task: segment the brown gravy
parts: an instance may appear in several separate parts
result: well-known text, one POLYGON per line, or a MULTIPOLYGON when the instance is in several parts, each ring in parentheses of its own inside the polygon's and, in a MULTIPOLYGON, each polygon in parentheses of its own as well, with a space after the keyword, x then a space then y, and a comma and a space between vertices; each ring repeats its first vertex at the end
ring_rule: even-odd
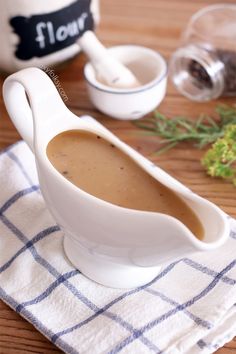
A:
POLYGON ((52 164, 64 177, 77 186, 90 194, 113 204, 127 208, 147 211, 158 212, 170 215, 178 219, 186 225, 193 233, 197 238, 202 239, 204 235, 203 225, 195 214, 179 196, 153 178, 124 153, 109 142, 97 135, 77 130, 63 132, 51 140, 47 147, 47 156, 52 164))

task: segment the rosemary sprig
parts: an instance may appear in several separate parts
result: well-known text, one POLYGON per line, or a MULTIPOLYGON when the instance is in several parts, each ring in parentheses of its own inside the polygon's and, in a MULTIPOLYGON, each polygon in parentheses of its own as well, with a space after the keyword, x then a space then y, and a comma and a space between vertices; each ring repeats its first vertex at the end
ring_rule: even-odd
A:
POLYGON ((202 115, 195 121, 182 116, 178 116, 173 118, 169 118, 157 111, 155 112, 153 117, 149 117, 142 120, 136 121, 133 123, 140 128, 146 130, 146 134, 148 135, 161 137, 160 144, 164 144, 164 147, 160 149, 155 153, 159 155, 168 150, 174 147, 181 142, 186 141, 193 142, 197 148, 201 148, 215 141, 223 136, 226 126, 230 124, 236 124, 236 107, 224 105, 220 105, 216 109, 218 116, 218 120, 213 120, 209 115, 202 115))

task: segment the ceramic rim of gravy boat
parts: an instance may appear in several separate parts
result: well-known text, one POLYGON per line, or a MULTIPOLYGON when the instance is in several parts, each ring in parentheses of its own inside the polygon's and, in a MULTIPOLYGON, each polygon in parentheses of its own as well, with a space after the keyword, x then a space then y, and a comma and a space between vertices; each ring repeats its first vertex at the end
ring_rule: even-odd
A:
MULTIPOLYGON (((61 133, 67 131, 74 131, 89 132, 100 136, 104 139, 113 144, 131 158, 138 165, 150 175, 163 184, 182 197, 186 203, 186 199, 190 199, 198 200, 199 203, 203 203, 210 204, 212 209, 221 213, 223 220, 227 219, 227 216, 214 204, 199 196, 186 187, 155 165, 124 143, 90 116, 82 116, 79 123, 73 124, 75 122, 69 122, 67 130, 59 130, 52 138, 61 133), (92 124, 82 126, 81 121, 86 122, 89 120, 92 124), (140 162, 140 157, 142 157, 142 162, 140 162), (137 153, 138 159, 135 156, 137 153)), ((99 198, 83 190, 64 177, 52 164, 48 158, 46 151, 47 146, 51 139, 50 138, 44 146, 38 146, 36 150, 41 151, 41 159, 39 155, 39 158, 52 173, 54 178, 58 178, 76 193, 78 191, 94 202, 99 206, 107 206, 114 209, 121 209, 128 213, 141 214, 148 213, 146 214, 160 215, 165 218, 173 221, 185 230, 185 237, 189 238, 189 239, 194 246, 203 251, 217 248, 223 244, 228 234, 228 221, 225 228, 222 224, 221 232, 219 232, 220 236, 214 241, 199 240, 184 223, 172 216, 161 213, 122 207, 99 198), (226 235, 223 238, 222 235, 226 235)))
POLYGON ((64 244, 66 254, 73 264, 90 278, 104 285, 121 288, 128 288, 142 285, 152 280, 158 273, 162 264, 194 251, 202 251, 217 248, 225 242, 229 232, 229 226, 226 215, 215 205, 196 195, 168 174, 121 141, 99 123, 89 117, 84 117, 80 119, 67 109, 52 82, 45 73, 35 68, 29 68, 12 75, 4 83, 3 92, 5 103, 10 116, 20 133, 36 156, 36 161, 41 188, 48 207, 65 233, 64 244), (92 132, 102 136, 123 151, 148 173, 182 197, 188 205, 194 203, 201 206, 196 214, 205 217, 207 207, 210 214, 212 228, 217 220, 215 231, 218 227, 219 236, 210 235, 208 242, 199 241, 183 223, 168 215, 157 213, 123 208, 97 198, 80 189, 65 178, 53 167, 46 154, 46 146, 52 138, 61 132, 75 129, 92 132), (107 219, 109 223, 107 233, 103 234, 107 225, 102 226, 98 233, 102 241, 96 239, 97 235, 90 235, 92 225, 88 225, 94 217, 98 227, 102 219, 107 219), (148 233, 143 237, 140 229, 145 222, 147 229, 157 230, 160 234, 168 224, 165 235, 166 242, 159 243, 157 235, 148 233), (77 205, 83 206, 76 218, 71 211, 77 210, 77 205), (119 239, 119 235, 127 233, 129 229, 128 238, 119 239), (72 208, 61 208, 64 201, 72 208), (172 231, 174 235, 177 229, 180 234, 176 234, 176 239, 172 240, 172 231), (25 92, 31 102, 29 107, 25 92), (111 238, 106 245, 106 236, 111 238), (153 241, 158 249, 153 249, 153 241), (79 234, 82 227, 84 233, 79 234), (78 226, 77 218, 81 221, 78 226), (83 237, 87 232, 88 238, 83 237), (133 230, 132 222, 135 226, 133 230), (133 235, 134 230, 137 234, 133 235))

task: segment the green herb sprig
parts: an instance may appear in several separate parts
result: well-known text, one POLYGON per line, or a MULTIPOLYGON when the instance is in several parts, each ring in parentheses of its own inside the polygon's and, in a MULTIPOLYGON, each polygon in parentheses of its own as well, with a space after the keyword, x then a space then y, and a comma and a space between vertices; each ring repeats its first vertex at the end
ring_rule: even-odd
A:
POLYGON ((181 142, 186 141, 193 142, 197 148, 201 148, 209 144, 214 142, 219 138, 223 137, 226 126, 230 124, 236 124, 236 107, 221 105, 215 109, 219 117, 215 120, 207 115, 202 115, 195 121, 182 116, 178 116, 173 118, 169 118, 159 112, 155 112, 153 117, 149 117, 142 120, 138 120, 134 122, 136 126, 145 130, 147 135, 163 138, 158 143, 165 145, 155 153, 158 155, 174 147, 181 142))

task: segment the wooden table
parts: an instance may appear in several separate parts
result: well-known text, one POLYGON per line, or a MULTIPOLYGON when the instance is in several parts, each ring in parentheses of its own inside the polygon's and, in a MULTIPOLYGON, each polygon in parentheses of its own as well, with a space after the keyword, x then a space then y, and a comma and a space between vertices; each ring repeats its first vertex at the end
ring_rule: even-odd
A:
MULTIPOLYGON (((123 140, 146 156, 151 157, 154 162, 199 194, 215 203, 230 215, 236 217, 236 189, 229 183, 207 177, 202 168, 199 161, 204 153, 184 143, 180 146, 160 157, 156 157, 150 154, 158 148, 158 144, 155 138, 145 137, 128 121, 114 120, 96 111, 90 102, 86 91, 82 73, 82 69, 86 59, 81 55, 69 63, 64 69, 56 70, 61 84, 69 98, 67 103, 70 109, 78 115, 85 114, 91 114, 116 134, 123 140)), ((99 36, 107 46, 125 43, 140 44, 158 50, 167 60, 178 45, 180 34, 190 16, 197 10, 213 2, 214 1, 160 0, 101 0, 101 10, 102 20, 97 32, 99 36)), ((9 308, 4 303, 0 302, 0 354, 53 353, 61 353, 56 347, 50 343, 27 322, 9 308)), ((171 116, 182 114, 194 119, 202 112, 212 114, 217 103, 221 102, 230 104, 235 103, 236 99, 222 99, 218 101, 207 103, 194 103, 179 95, 173 87, 169 84, 166 98, 159 108, 162 113, 171 116)), ((0 106, 0 148, 4 148, 18 140, 19 136, 6 114, 1 97, 0 106)), ((218 354, 226 354, 236 352, 236 342, 232 341, 219 350, 218 354)))

